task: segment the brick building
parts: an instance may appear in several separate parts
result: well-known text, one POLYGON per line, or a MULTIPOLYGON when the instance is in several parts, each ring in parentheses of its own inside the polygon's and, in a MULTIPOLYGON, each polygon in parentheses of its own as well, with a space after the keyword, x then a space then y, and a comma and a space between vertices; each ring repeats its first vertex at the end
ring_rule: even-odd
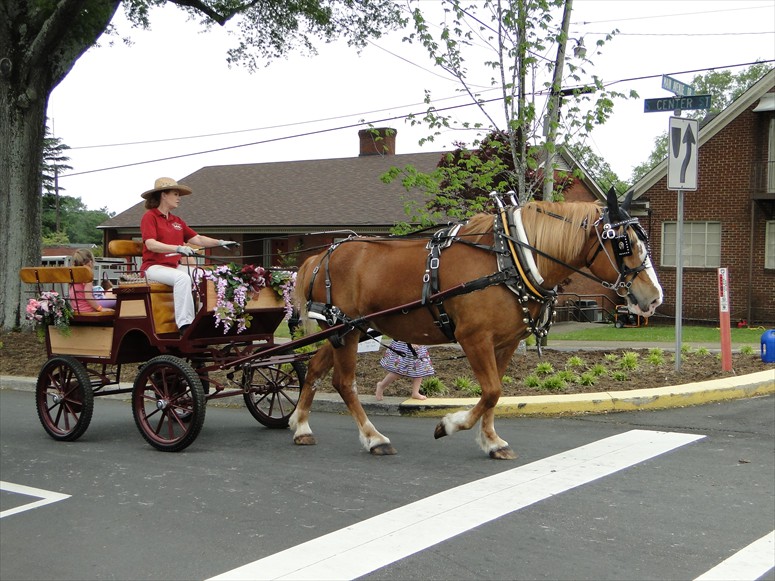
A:
MULTIPOLYGON (((700 125, 698 142, 697 190, 683 192, 683 221, 682 320, 714 323, 719 322, 718 268, 728 268, 731 321, 771 327, 775 320, 775 70, 772 70, 719 114, 707 117, 700 125)), ((679 192, 667 189, 668 163, 666 159, 633 187, 635 199, 645 211, 642 221, 650 232, 652 255, 666 298, 657 313, 673 318, 676 313, 677 293, 676 242, 679 192)))

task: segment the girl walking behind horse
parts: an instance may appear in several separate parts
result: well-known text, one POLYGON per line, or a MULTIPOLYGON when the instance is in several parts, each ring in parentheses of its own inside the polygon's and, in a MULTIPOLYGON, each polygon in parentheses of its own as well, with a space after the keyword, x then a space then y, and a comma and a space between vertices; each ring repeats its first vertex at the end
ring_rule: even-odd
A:
POLYGON ((420 393, 420 389, 423 377, 431 376, 435 373, 426 346, 413 344, 410 346, 405 342, 393 340, 379 363, 388 373, 376 386, 375 398, 382 401, 384 389, 394 381, 403 377, 412 378, 412 399, 425 400, 426 396, 420 393))

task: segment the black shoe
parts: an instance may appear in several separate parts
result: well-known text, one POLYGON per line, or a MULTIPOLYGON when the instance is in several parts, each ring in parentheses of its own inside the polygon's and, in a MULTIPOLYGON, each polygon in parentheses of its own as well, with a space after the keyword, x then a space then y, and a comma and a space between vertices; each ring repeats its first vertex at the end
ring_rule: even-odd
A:
POLYGON ((190 326, 190 324, 186 324, 180 327, 179 328, 179 332, 182 338, 186 331, 190 326))

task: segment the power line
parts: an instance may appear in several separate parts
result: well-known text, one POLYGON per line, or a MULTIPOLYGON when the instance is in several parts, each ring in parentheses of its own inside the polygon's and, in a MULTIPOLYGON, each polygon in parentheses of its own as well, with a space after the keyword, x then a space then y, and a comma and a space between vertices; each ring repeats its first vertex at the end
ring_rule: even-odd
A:
MULTIPOLYGON (((366 121, 361 121, 346 125, 273 138, 242 144, 188 153, 96 169, 65 174, 58 177, 62 178, 83 175, 172 160, 225 151, 258 145, 323 134, 352 128, 398 120, 425 114, 427 110, 418 112, 399 115, 366 121)), ((769 60, 706 68, 671 72, 665 74, 676 75, 747 66, 775 61, 769 60)), ((434 109, 435 112, 443 112, 500 101, 501 97, 483 100, 478 103, 467 103, 434 109)), ((610 86, 615 84, 657 78, 661 78, 663 74, 656 74, 617 80, 604 84, 604 86, 610 86)), ((546 92, 539 92, 538 96, 546 92)), ((295 125, 300 123, 290 124, 295 125)))

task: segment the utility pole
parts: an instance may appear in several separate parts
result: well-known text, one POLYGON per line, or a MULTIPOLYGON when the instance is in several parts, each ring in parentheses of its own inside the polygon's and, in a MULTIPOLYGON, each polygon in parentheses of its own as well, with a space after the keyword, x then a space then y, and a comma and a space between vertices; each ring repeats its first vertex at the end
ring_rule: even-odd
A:
POLYGON ((544 168, 544 176, 543 199, 549 201, 553 200, 554 178, 554 154, 557 128, 559 121, 559 116, 561 100, 561 87, 570 20, 572 8, 572 0, 565 0, 561 32, 558 47, 553 79, 550 91, 548 106, 547 121, 544 127, 544 133, 547 139, 545 148, 547 156, 544 168))

